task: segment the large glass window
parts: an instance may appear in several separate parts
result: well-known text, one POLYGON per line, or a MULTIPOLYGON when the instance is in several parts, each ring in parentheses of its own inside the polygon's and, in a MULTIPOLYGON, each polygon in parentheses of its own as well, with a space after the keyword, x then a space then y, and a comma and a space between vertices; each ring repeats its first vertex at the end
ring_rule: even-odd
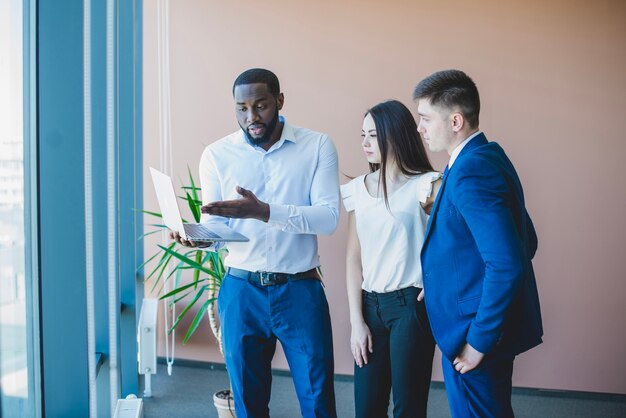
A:
POLYGON ((23 32, 24 0, 2 0, 0 4, 0 168, 0 347, 1 417, 27 417, 35 415, 33 351, 34 347, 32 336, 32 308, 30 287, 26 253, 30 244, 27 238, 29 217, 25 214, 29 204, 24 181, 30 179, 25 169, 24 149, 29 143, 25 137, 24 120, 24 88, 29 76, 24 77, 24 62, 25 52, 23 32))

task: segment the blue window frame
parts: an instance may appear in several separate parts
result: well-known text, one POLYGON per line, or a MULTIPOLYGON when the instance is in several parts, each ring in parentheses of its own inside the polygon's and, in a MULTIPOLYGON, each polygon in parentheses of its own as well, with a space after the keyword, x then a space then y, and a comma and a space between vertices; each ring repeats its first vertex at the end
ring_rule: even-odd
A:
MULTIPOLYGON (((46 416, 89 416, 89 401, 87 333, 84 167, 83 0, 38 0, 37 5, 36 37, 37 41, 37 137, 38 245, 41 331, 40 335, 42 408, 46 416)), ((116 204, 114 237, 117 249, 115 267, 117 310, 112 313, 117 320, 115 330, 118 339, 119 391, 122 397, 139 389, 136 367, 136 319, 143 288, 134 271, 144 255, 136 237, 142 233, 140 217, 132 208, 140 207, 142 193, 141 176, 142 149, 141 142, 141 1, 116 1, 115 5, 115 75, 114 86, 115 126, 114 196, 116 204)), ((109 332, 107 240, 109 236, 106 226, 107 213, 106 150, 106 75, 105 68, 106 46, 106 2, 91 1, 91 64, 93 171, 93 211, 95 314, 95 345, 98 367, 96 386, 98 416, 110 416, 109 332)))

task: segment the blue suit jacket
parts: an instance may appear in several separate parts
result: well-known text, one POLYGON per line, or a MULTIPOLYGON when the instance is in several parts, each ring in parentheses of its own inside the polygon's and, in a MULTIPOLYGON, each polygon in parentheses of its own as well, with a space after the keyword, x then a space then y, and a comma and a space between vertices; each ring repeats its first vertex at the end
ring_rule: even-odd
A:
POLYGON ((514 167, 500 146, 487 140, 483 134, 479 134, 464 147, 443 182, 432 210, 421 255, 426 305, 434 337, 443 354, 452 361, 467 341, 481 353, 490 353, 497 347, 499 352, 516 355, 541 343, 543 332, 537 289, 531 260, 537 248, 537 239, 532 222, 526 211, 522 187, 514 167))

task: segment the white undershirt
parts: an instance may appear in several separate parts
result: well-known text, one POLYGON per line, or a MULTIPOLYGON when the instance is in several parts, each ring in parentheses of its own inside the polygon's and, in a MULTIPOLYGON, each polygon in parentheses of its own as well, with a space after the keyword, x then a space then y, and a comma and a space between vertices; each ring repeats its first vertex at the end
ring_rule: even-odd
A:
POLYGON ((361 248, 363 289, 369 292, 385 293, 409 287, 422 287, 420 253, 424 238, 429 215, 424 211, 420 203, 425 203, 432 192, 432 182, 442 175, 436 172, 429 172, 412 177, 403 185, 389 196, 389 204, 391 211, 387 208, 382 197, 372 197, 367 190, 365 184, 365 176, 360 176, 341 186, 343 202, 348 213, 354 211, 356 222, 356 229, 361 248))

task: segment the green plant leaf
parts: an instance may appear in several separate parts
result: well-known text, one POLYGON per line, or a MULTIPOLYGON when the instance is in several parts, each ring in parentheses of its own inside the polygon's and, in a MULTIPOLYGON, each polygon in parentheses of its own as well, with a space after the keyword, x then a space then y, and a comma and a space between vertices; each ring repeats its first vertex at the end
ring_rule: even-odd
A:
POLYGON ((222 251, 218 252, 209 252, 209 253, 211 257, 211 264, 213 267, 213 269, 217 274, 220 278, 219 281, 220 286, 225 273, 225 270, 222 259, 222 251))
POLYGON ((215 298, 211 298, 206 301, 203 304, 196 314, 192 322, 189 327, 187 332, 183 340, 183 344, 186 344, 190 337, 194 334, 198 327, 208 308, 213 301, 215 301, 215 298))
POLYGON ((151 290, 151 292, 153 292, 155 287, 160 281, 172 257, 170 254, 162 264, 162 266, 159 271, 159 273, 155 278, 155 282, 151 290))
POLYGON ((173 304, 177 303, 186 298, 195 290, 192 289, 188 291, 181 296, 177 296, 179 297, 173 299, 171 303, 173 304))
POLYGON ((187 202, 193 202, 195 206, 202 206, 202 201, 200 200, 194 199, 188 200, 187 196, 177 196, 178 198, 187 202))
MULTIPOLYGON (((167 293, 159 297, 161 298, 158 298, 162 300, 167 298, 178 294, 186 290, 195 286, 195 283, 189 283, 182 286, 178 287, 167 293)), ((200 282, 212 280, 208 278, 204 278, 206 279, 201 279, 200 282)))
POLYGON ((196 201, 200 200, 198 198, 197 190, 198 190, 196 186, 190 169, 188 165, 189 182, 190 181, 192 193, 190 194, 193 196, 193 200, 196 201))
POLYGON ((138 272, 147 264, 155 258, 161 253, 157 252, 155 254, 148 259, 144 261, 141 265, 137 267, 136 272, 138 272))
POLYGON ((182 270, 190 268, 190 267, 185 266, 183 262, 181 260, 170 272, 165 278, 166 281, 170 279, 173 275, 177 274, 178 276, 182 270))
POLYGON ((200 212, 200 208, 194 203, 193 199, 189 193, 186 193, 186 199, 193 216, 196 223, 200 222, 201 213, 200 212))
POLYGON ((153 216, 160 218, 162 218, 162 214, 156 212, 140 209, 132 209, 135 211, 145 214, 153 216))
POLYGON ((182 276, 182 272, 183 272, 185 268, 189 268, 187 267, 183 267, 178 269, 176 275, 174 279, 174 288, 178 288, 180 284, 180 280, 182 276))
MULTIPOLYGON (((205 264, 202 261, 203 257, 202 255, 202 251, 197 251, 195 254, 195 260, 198 264, 203 265, 205 264)), ((200 271, 196 269, 193 274, 193 282, 197 284, 199 280, 200 275, 200 271)))
POLYGON ((157 230, 149 232, 148 232, 141 235, 138 239, 138 240, 142 240, 146 237, 154 234, 162 232, 161 230, 157 230))
POLYGON ((199 264, 195 261, 178 253, 169 248, 164 247, 160 245, 157 246, 167 253, 174 257, 175 257, 184 262, 190 266, 199 270, 216 278, 218 278, 218 276, 215 272, 210 270, 199 264))
POLYGON ((144 281, 148 280, 160 269, 163 264, 163 263, 167 263, 167 260, 171 257, 167 255, 169 254, 167 253, 163 253, 158 263, 157 264, 150 273, 145 279, 144 281))
POLYGON ((172 325, 169 332, 172 332, 170 331, 176 328, 176 327, 184 317, 186 314, 195 304, 203 294, 206 289, 204 286, 195 292, 195 296, 180 313, 177 317, 175 322, 172 325))
MULTIPOLYGON (((159 283, 165 269, 169 264, 171 260, 172 256, 168 252, 164 252, 161 258, 157 264, 152 271, 144 281, 149 280, 156 272, 160 273, 154 278, 155 282, 152 287, 151 292, 153 292, 157 285, 159 283)), ((173 249, 177 244, 176 242, 172 242, 168 247, 171 252, 176 253, 173 249)))
MULTIPOLYGON (((157 245, 159 251, 141 264, 136 270, 145 269, 148 274, 144 281, 153 280, 152 293, 157 289, 161 299, 168 299, 168 304, 173 305, 188 301, 168 332, 180 325, 181 321, 198 302, 204 296, 211 292, 201 305, 186 333, 183 343, 186 343, 196 330, 220 287, 224 273, 223 255, 227 253, 223 249, 218 252, 210 252, 178 245, 175 241, 168 245, 157 245), (193 271, 191 277, 192 281, 181 286, 184 272, 193 271), (174 290, 165 290, 165 284, 173 284, 174 290)), ((179 194, 178 198, 185 201, 193 216, 193 221, 200 222, 202 202, 200 198, 200 190, 192 175, 191 170, 187 166, 189 185, 181 185, 184 196, 179 194)), ((158 222, 145 225, 151 227, 149 231, 142 234, 139 240, 162 231, 167 227, 158 222)), ((153 211, 132 209, 136 212, 162 219, 162 214, 153 211)), ((183 218, 184 223, 189 222, 183 218)))

